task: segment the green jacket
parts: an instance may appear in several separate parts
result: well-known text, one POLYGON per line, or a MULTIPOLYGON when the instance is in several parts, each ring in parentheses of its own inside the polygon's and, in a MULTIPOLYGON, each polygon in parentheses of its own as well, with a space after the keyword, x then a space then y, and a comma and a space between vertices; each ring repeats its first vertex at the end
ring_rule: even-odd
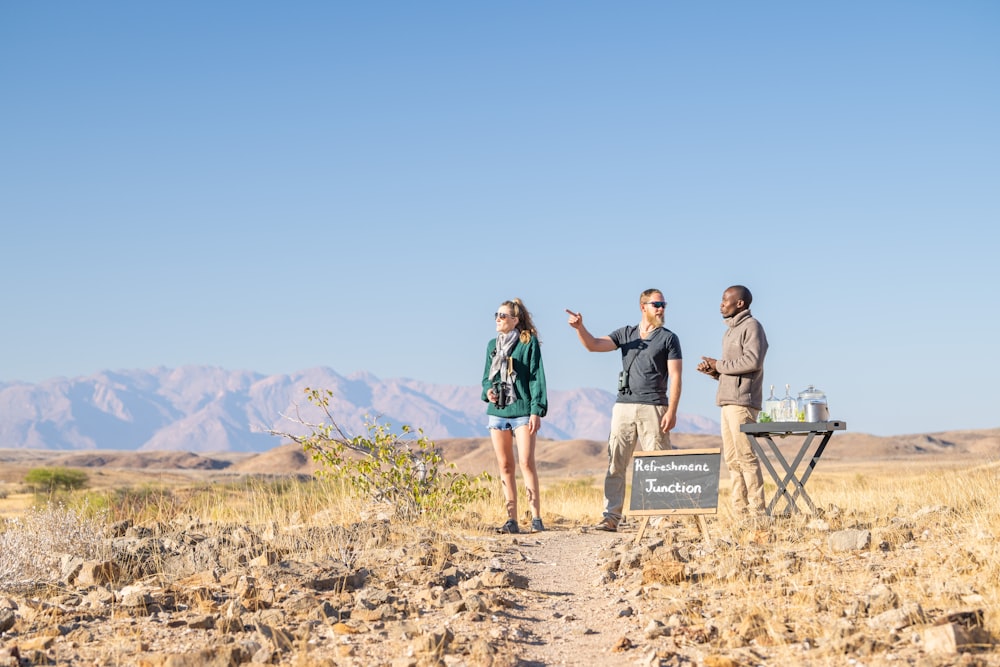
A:
POLYGON ((502 409, 487 400, 487 392, 492 386, 489 375, 496 344, 496 338, 492 339, 487 346, 485 366, 483 374, 481 399, 488 404, 487 415, 511 418, 535 415, 543 418, 547 412, 547 389, 539 342, 537 336, 532 336, 527 345, 519 340, 512 351, 513 369, 516 374, 515 389, 519 398, 502 409))

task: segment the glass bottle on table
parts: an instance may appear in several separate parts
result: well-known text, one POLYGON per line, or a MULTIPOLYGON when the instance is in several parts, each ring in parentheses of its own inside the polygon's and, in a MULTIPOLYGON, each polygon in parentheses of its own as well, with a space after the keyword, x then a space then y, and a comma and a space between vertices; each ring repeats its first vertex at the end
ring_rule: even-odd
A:
POLYGON ((785 395, 780 401, 778 411, 781 418, 775 421, 789 422, 797 420, 798 404, 797 400, 790 395, 790 385, 786 383, 786 391, 785 395))
POLYGON ((767 422, 780 421, 779 417, 777 413, 780 403, 774 394, 774 385, 770 385, 770 395, 763 403, 762 408, 758 416, 758 422, 767 422))

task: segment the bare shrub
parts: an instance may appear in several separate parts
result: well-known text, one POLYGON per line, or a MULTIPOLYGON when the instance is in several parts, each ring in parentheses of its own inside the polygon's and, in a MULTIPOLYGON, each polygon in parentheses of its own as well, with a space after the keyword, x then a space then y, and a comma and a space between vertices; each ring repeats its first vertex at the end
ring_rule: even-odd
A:
POLYGON ((97 518, 86 518, 76 511, 59 504, 30 509, 21 517, 4 520, 0 537, 0 590, 12 591, 29 589, 58 581, 60 576, 60 561, 64 555, 88 559, 98 557, 102 549, 102 526, 97 518))

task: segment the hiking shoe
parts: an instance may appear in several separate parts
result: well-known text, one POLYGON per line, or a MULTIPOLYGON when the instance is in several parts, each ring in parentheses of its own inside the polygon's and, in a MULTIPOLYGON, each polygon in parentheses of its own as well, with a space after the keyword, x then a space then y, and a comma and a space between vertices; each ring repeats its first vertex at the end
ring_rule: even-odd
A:
POLYGON ((508 519, 503 525, 496 529, 497 534, 518 534, 520 531, 517 522, 513 519, 508 519))
POLYGON ((532 532, 541 532, 545 531, 543 523, 540 517, 534 517, 531 522, 531 526, 532 532))
POLYGON ((617 532, 618 527, 618 523, 610 517, 605 517, 593 527, 596 529, 607 532, 617 532))

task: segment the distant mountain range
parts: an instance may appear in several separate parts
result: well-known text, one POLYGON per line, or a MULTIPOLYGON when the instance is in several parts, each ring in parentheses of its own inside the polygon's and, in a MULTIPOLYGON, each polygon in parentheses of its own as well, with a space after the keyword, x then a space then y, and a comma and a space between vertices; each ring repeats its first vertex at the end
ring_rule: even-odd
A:
MULTIPOLYGON (((213 367, 193 366, 170 369, 107 371, 81 378, 58 378, 38 383, 0 383, 0 449, 173 451, 208 452, 264 452, 282 443, 268 431, 301 434, 306 430, 293 419, 315 423, 329 420, 306 400, 305 388, 333 391, 331 411, 337 424, 349 435, 366 434, 365 423, 374 417, 398 430, 403 424, 422 431, 430 439, 485 437, 485 409, 478 386, 437 385, 409 379, 382 380, 364 372, 345 377, 328 368, 315 368, 288 375, 266 375, 245 371, 231 371, 213 367)), ((548 412, 539 437, 558 440, 579 439, 606 440, 614 395, 604 390, 589 388, 566 391, 550 391, 548 412)), ((677 433, 718 434, 718 423, 706 417, 679 415, 677 433)))

